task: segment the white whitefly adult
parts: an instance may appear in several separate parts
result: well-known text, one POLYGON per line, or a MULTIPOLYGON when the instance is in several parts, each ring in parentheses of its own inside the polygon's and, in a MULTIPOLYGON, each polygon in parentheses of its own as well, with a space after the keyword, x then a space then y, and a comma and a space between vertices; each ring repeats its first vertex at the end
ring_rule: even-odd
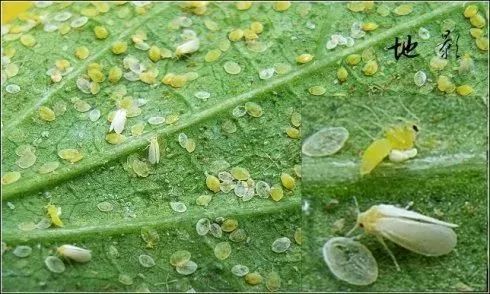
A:
POLYGON ((118 109, 115 113, 111 123, 109 131, 114 131, 119 134, 124 130, 124 128, 126 121, 126 117, 127 113, 125 109, 118 109))
POLYGON ((68 258, 72 260, 77 262, 84 263, 90 261, 92 257, 91 255, 91 251, 87 249, 82 248, 72 245, 66 245, 66 244, 57 248, 57 253, 66 258, 68 258))
POLYGON ((198 38, 196 38, 185 42, 177 47, 175 53, 177 57, 195 52, 199 49, 200 43, 198 38))

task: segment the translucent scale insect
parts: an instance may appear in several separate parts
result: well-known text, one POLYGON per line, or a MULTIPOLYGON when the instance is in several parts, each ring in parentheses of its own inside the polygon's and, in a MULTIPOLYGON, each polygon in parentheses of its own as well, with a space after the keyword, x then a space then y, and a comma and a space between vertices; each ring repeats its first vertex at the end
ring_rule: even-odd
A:
POLYGON ((427 256, 441 256, 449 253, 455 248, 457 241, 457 237, 452 228, 458 227, 458 225, 442 221, 416 212, 390 205, 385 204, 375 205, 366 211, 361 213, 358 208, 357 203, 354 197, 357 210, 357 222, 353 229, 347 233, 347 237, 359 227, 363 228, 366 234, 374 235, 387 251, 394 262, 397 270, 401 270, 394 256, 385 243, 383 238, 390 240, 398 245, 416 253, 427 256))

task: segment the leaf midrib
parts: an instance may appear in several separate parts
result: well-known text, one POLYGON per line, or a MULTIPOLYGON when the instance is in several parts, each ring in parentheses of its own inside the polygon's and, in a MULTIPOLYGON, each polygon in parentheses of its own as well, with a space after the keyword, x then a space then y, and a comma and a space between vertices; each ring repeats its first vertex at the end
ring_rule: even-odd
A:
MULTIPOLYGON (((196 223, 198 219, 205 217, 209 219, 214 219, 217 217, 223 217, 232 216, 235 218, 255 217, 263 215, 268 215, 295 209, 299 208, 299 199, 294 196, 287 198, 280 202, 272 202, 262 205, 260 209, 254 206, 252 207, 233 206, 225 205, 216 209, 210 210, 203 209, 185 213, 175 213, 164 218, 160 216, 156 218, 148 218, 140 220, 125 222, 120 221, 113 223, 101 224, 82 227, 68 228, 54 228, 42 230, 36 230, 25 232, 17 230, 3 230, 2 235, 2 241, 10 245, 24 242, 65 240, 72 238, 79 240, 87 238, 97 235, 101 236, 116 235, 127 233, 133 233, 144 227, 160 228, 167 228, 185 223, 196 223)), ((262 201, 262 198, 257 201, 262 201)))
POLYGON ((21 195, 25 195, 29 192, 35 191, 71 178, 105 164, 118 158, 129 154, 139 149, 145 148, 150 138, 156 135, 164 137, 212 118, 216 115, 237 105, 242 104, 257 97, 263 97, 266 95, 262 95, 280 87, 288 85, 301 78, 320 70, 329 65, 348 55, 362 50, 398 34, 411 27, 420 25, 434 18, 444 14, 449 13, 460 6, 460 3, 452 3, 443 7, 413 19, 398 26, 390 29, 352 47, 333 53, 322 60, 318 60, 308 65, 303 66, 301 69, 283 77, 279 77, 273 80, 268 80, 265 85, 231 98, 227 99, 212 107, 203 110, 195 114, 191 113, 184 115, 180 121, 175 125, 158 128, 153 132, 147 133, 139 137, 129 139, 127 142, 105 151, 91 158, 85 159, 72 166, 66 166, 57 170, 57 173, 48 175, 41 176, 37 175, 27 179, 22 179, 15 183, 3 188, 2 200, 8 200, 21 195))
MULTIPOLYGON (((392 165, 389 170, 385 169, 383 172, 382 177, 398 176, 402 173, 410 174, 414 172, 425 172, 434 173, 439 170, 443 171, 452 170, 450 171, 463 170, 480 170, 485 168, 486 164, 486 153, 458 153, 447 155, 422 157, 416 158, 401 164, 392 165)), ((310 183, 320 182, 335 185, 356 181, 360 179, 359 168, 359 162, 348 160, 326 160, 319 160, 303 162, 302 169, 304 177, 310 183)), ((378 168, 381 169, 389 163, 381 163, 378 168)))

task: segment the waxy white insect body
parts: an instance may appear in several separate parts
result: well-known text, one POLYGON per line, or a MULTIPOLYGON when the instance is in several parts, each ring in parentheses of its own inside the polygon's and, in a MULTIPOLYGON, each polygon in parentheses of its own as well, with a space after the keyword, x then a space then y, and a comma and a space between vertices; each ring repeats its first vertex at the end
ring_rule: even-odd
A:
POLYGON ((115 113, 110 126, 110 130, 108 131, 114 131, 119 134, 124 130, 125 123, 126 121, 126 117, 127 113, 125 109, 118 109, 115 113))
POLYGON ((194 38, 180 45, 176 48, 175 54, 178 58, 179 57, 183 55, 188 54, 195 52, 199 49, 200 43, 198 38, 194 38))
POLYGON ((158 140, 158 139, 156 136, 150 139, 149 153, 148 154, 148 159, 151 164, 155 164, 159 163, 160 157, 160 150, 158 140))
POLYGON ((57 253, 66 258, 73 260, 77 262, 84 263, 90 261, 92 257, 91 255, 91 251, 87 249, 82 248, 72 245, 63 245, 57 248, 57 253))
POLYGON ((452 228, 458 227, 458 225, 446 222, 412 211, 390 205, 381 204, 373 206, 363 213, 358 213, 357 224, 347 235, 354 231, 358 227, 364 228, 365 233, 375 235, 393 260, 399 271, 399 267, 394 256, 384 242, 383 237, 409 250, 422 255, 429 256, 440 256, 450 253, 456 245, 457 241, 457 237, 452 228))
POLYGON ((390 151, 389 157, 390 161, 395 162, 402 162, 412 158, 416 156, 417 154, 417 150, 416 148, 412 148, 407 150, 402 150, 394 149, 390 151))

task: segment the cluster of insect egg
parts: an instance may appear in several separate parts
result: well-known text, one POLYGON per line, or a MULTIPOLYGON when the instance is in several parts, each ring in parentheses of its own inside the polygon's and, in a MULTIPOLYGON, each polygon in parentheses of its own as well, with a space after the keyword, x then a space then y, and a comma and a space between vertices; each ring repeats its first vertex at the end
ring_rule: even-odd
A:
POLYGON ((182 3, 181 6, 184 10, 187 10, 191 12, 196 15, 203 15, 206 13, 209 2, 205 1, 187 1, 189 2, 182 3))
MULTIPOLYGON (((18 64, 11 62, 11 59, 15 56, 16 50, 14 47, 8 47, 4 49, 2 46, 1 65, 1 84, 4 85, 7 81, 8 79, 13 77, 17 75, 18 74, 20 69, 18 65, 18 64)), ((12 86, 10 86, 9 89, 8 93, 17 92, 14 90, 12 91, 12 86)))
POLYGON ((483 51, 488 51, 489 43, 489 39, 485 35, 486 30, 484 30, 486 25, 486 21, 479 11, 479 8, 477 4, 469 4, 465 9, 463 13, 465 18, 467 18, 473 27, 470 31, 471 36, 475 39, 475 43, 478 48, 483 51))
MULTIPOLYGON (((367 76, 371 76, 377 73, 379 66, 377 62, 375 53, 374 48, 371 47, 366 49, 360 54, 350 54, 345 58, 344 63, 354 68, 356 66, 362 61, 366 63, 363 65, 362 72, 367 76)), ((337 80, 341 83, 346 81, 348 77, 348 71, 344 66, 340 66, 337 71, 337 80)))
POLYGON ((291 115, 290 122, 291 126, 289 126, 286 128, 286 132, 287 136, 293 139, 299 139, 300 137, 300 131, 299 127, 301 126, 301 115, 299 112, 293 111, 291 115))
POLYGON ((175 267, 176 270, 179 274, 184 275, 189 275, 193 273, 197 270, 198 264, 191 260, 191 254, 189 251, 185 250, 180 250, 175 252, 170 256, 170 264, 175 267))
POLYGON ((63 77, 64 76, 70 73, 73 69, 73 68, 68 60, 64 59, 59 59, 55 61, 55 66, 47 70, 46 74, 51 78, 52 82, 57 83, 61 81, 63 77))
MULTIPOLYGON (((123 60, 123 65, 124 69, 129 70, 122 74, 126 80, 131 81, 141 81, 147 84, 152 85, 157 83, 157 79, 159 72, 156 68, 146 63, 140 61, 132 55, 127 55, 123 60)), ((119 78, 122 76, 119 70, 113 69, 117 75, 116 77, 119 78)))
POLYGON ((297 181, 292 176, 287 173, 282 173, 280 178, 282 185, 276 184, 271 187, 267 182, 261 181, 254 182, 247 169, 240 167, 234 167, 229 171, 221 171, 217 173, 217 176, 211 174, 207 174, 206 179, 206 184, 208 189, 215 193, 219 192, 228 193, 233 190, 235 195, 243 201, 249 201, 256 195, 262 198, 267 198, 270 196, 272 200, 277 201, 281 200, 284 195, 283 187, 289 190, 294 190, 297 181))
POLYGON ((243 38, 247 43, 252 42, 254 42, 259 39, 259 35, 263 32, 263 25, 260 21, 255 21, 250 24, 248 28, 243 29, 243 30, 239 28, 234 30, 230 31, 228 35, 228 39, 233 42, 237 42, 242 40, 243 38))

